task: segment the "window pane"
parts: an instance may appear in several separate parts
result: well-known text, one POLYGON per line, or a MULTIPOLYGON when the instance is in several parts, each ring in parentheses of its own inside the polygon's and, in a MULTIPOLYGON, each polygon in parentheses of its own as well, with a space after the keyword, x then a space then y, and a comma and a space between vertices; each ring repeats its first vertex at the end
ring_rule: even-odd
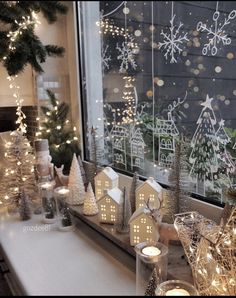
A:
POLYGON ((206 197, 213 202, 223 202, 222 189, 234 182, 233 175, 235 170, 236 144, 236 120, 235 116, 236 102, 235 72, 236 62, 235 55, 236 3, 232 1, 219 2, 215 1, 127 1, 80 1, 81 25, 80 23, 84 123, 85 130, 85 155, 87 160, 91 159, 91 127, 96 128, 97 145, 101 153, 100 162, 131 173, 137 171, 144 177, 153 176, 159 181, 167 185, 170 184, 170 175, 178 140, 184 136, 186 144, 184 167, 181 183, 191 192, 206 197))

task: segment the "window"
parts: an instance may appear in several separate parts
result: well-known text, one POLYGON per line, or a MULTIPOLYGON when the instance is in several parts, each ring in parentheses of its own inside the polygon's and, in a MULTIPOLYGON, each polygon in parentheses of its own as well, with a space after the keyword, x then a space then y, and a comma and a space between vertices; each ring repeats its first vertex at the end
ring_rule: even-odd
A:
POLYGON ((109 187, 109 181, 105 181, 105 187, 109 187))
POLYGON ((115 222, 116 218, 115 215, 111 215, 111 221, 114 222, 115 222))
POLYGON ((96 128, 96 137, 101 154, 100 162, 105 165, 109 165, 133 174, 134 167, 144 177, 153 176, 164 184, 169 185, 169 175, 180 134, 185 137, 184 153, 186 168, 183 174, 185 189, 205 200, 217 203, 224 202, 223 188, 235 182, 234 177, 236 153, 236 119, 235 115, 236 103, 236 74, 234 70, 236 66, 236 53, 235 49, 236 39, 236 19, 234 12, 236 5, 233 1, 92 1, 79 1, 81 47, 83 115, 85 131, 85 159, 91 160, 91 135, 87 132, 92 126, 96 128), (215 27, 227 37, 227 44, 223 36, 219 35, 216 45, 211 41, 214 36, 208 32, 215 31, 215 27), (140 148, 137 155, 144 160, 136 165, 132 157, 131 149, 140 148), (173 42, 169 42, 172 30, 178 39, 173 42), (213 20, 217 14, 217 21, 213 20), (176 51, 171 51, 174 46, 176 51))
POLYGON ((141 223, 146 223, 146 218, 141 218, 141 223))
POLYGON ((140 242, 140 237, 138 236, 134 236, 133 240, 135 240, 133 242, 137 244, 140 242))
POLYGON ((116 212, 116 210, 115 206, 111 205, 110 208, 111 212, 116 212))
POLYGON ((134 225, 134 233, 139 233, 140 229, 139 231, 139 225, 134 225))
POLYGON ((150 196, 150 201, 153 202, 154 202, 155 198, 155 195, 154 194, 150 194, 149 198, 150 196))
POLYGON ((96 192, 97 190, 97 195, 101 195, 102 193, 101 189, 97 189, 96 192))
POLYGON ((106 203, 110 203, 111 202, 110 198, 106 198, 106 203))
POLYGON ((101 214, 101 218, 102 220, 106 220, 107 218, 106 219, 106 214, 101 214))
POLYGON ((101 186, 101 180, 97 180, 97 186, 101 186))
POLYGON ((101 205, 101 211, 106 211, 106 205, 101 205))
POLYGON ((139 194, 139 198, 140 200, 144 200, 144 194, 139 194))
POLYGON ((138 205, 138 209, 139 208, 144 206, 144 203, 139 203, 138 205))
POLYGON ((146 227, 147 233, 152 233, 152 226, 148 226, 146 227))

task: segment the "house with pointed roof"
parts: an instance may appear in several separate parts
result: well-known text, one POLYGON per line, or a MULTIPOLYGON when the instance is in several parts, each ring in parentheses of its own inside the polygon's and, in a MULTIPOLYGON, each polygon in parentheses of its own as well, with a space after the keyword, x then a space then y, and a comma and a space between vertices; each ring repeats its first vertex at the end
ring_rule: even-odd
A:
POLYGON ((163 189, 161 185, 157 183, 153 177, 149 177, 143 184, 136 188, 135 194, 136 202, 136 210, 141 207, 145 207, 145 206, 148 201, 152 204, 153 208, 159 208, 161 202, 163 198, 163 189))
POLYGON ((127 168, 126 151, 126 140, 129 134, 127 128, 124 127, 119 125, 114 125, 112 128, 110 133, 112 142, 112 150, 113 164, 115 165, 120 164, 127 168))
POLYGON ((99 200, 104 194, 104 190, 108 190, 119 186, 119 177, 117 173, 110 167, 105 167, 102 171, 97 174, 94 179, 95 183, 95 195, 97 200, 99 200))
POLYGON ((171 167, 173 161, 175 149, 175 139, 179 134, 179 132, 172 117, 172 116, 171 112, 168 112, 168 120, 165 120, 156 118, 156 124, 154 130, 154 134, 158 136, 158 160, 160 164, 160 166, 168 168, 171 167))
POLYGON ((145 143, 143 139, 143 135, 140 129, 141 128, 138 128, 134 130, 130 140, 131 154, 131 169, 137 168, 144 169, 144 153, 145 143))
POLYGON ((152 218, 150 209, 149 209, 145 207, 141 207, 136 210, 131 217, 129 221, 130 229, 130 246, 134 246, 142 242, 150 242, 155 241, 156 243, 159 239, 159 234, 157 225, 154 222, 152 218))
POLYGON ((106 190, 103 196, 97 201, 99 212, 99 222, 104 223, 113 224, 117 223, 120 210, 121 210, 123 202, 123 192, 117 187, 114 188, 109 190, 106 190))

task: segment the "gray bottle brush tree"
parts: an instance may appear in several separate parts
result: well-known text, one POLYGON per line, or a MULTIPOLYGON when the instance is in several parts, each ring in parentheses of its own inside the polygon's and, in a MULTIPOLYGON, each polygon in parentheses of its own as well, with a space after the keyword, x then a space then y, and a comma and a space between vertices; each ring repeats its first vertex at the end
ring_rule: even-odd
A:
POLYGON ((126 192, 126 188, 124 186, 123 193, 123 203, 121 209, 119 210, 119 214, 118 218, 117 225, 116 229, 118 233, 128 233, 129 231, 129 220, 131 216, 131 210, 130 201, 127 196, 126 192))
POLYGON ((129 194, 129 198, 131 206, 131 213, 133 214, 135 212, 136 208, 136 199, 135 192, 138 185, 139 177, 137 172, 135 172, 133 176, 132 182, 129 194))

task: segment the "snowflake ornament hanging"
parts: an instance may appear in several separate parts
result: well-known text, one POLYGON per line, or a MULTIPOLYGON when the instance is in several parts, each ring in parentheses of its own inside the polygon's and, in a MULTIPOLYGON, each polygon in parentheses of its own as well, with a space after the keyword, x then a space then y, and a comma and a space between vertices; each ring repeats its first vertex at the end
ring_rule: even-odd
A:
POLYGON ((207 34, 208 42, 204 44, 204 46, 202 50, 202 54, 206 56, 209 51, 213 57, 214 56, 216 55, 218 51, 217 44, 218 46, 221 42, 223 46, 224 45, 228 45, 231 43, 231 39, 226 33, 224 29, 225 26, 230 24, 230 21, 236 17, 236 10, 231 11, 227 18, 226 17, 223 23, 218 23, 219 21, 220 13, 218 10, 218 3, 217 1, 216 10, 213 15, 213 21, 214 23, 208 27, 207 26, 207 25, 200 22, 197 25, 197 31, 202 32, 206 32, 207 34))
POLYGON ((183 51, 182 46, 184 42, 188 42, 189 40, 187 37, 187 32, 183 35, 181 35, 180 30, 182 28, 183 24, 181 21, 177 29, 176 28, 174 24, 175 15, 173 15, 173 8, 172 10, 172 17, 170 21, 171 26, 170 27, 170 33, 165 33, 162 29, 161 34, 163 37, 163 42, 159 42, 159 49, 163 48, 165 51, 164 57, 168 60, 168 55, 171 58, 170 63, 177 63, 176 59, 175 54, 179 54, 183 51))
POLYGON ((127 41, 124 42, 122 42, 122 46, 120 47, 117 42, 116 48, 120 53, 119 57, 118 55, 116 59, 121 60, 121 64, 120 67, 119 72, 122 73, 126 72, 129 68, 130 65, 133 69, 136 69, 137 65, 135 61, 135 59, 132 47, 132 43, 127 43, 127 41))
POLYGON ((104 49, 103 47, 102 54, 102 66, 103 72, 105 69, 109 69, 110 66, 109 63, 111 60, 111 56, 109 55, 108 57, 107 52, 109 46, 107 45, 104 49))

